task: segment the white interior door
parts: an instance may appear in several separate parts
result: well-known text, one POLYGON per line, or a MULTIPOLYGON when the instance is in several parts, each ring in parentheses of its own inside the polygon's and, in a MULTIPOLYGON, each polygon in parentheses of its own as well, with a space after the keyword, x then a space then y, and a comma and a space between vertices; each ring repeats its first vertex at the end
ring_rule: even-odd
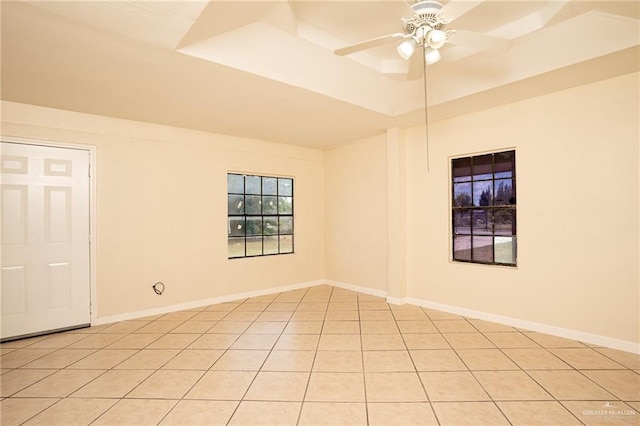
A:
POLYGON ((90 276, 89 177, 90 151, 84 150, 2 142, 1 149, 2 236, 1 289, 1 340, 86 325, 90 324, 90 276))

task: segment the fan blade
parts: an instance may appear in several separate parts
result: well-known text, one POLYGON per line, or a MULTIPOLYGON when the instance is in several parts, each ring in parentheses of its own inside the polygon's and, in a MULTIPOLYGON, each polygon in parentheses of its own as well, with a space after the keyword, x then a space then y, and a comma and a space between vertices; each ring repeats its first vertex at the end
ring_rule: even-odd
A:
POLYGON ((367 40, 359 43, 335 50, 334 54, 341 56, 348 55, 360 51, 375 47, 388 43, 392 41, 398 41, 404 39, 405 35, 402 33, 395 33, 367 40))
POLYGON ((424 50, 418 47, 408 62, 408 70, 406 76, 406 80, 415 80, 421 78, 423 74, 424 68, 424 50))
POLYGON ((483 0, 450 0, 447 4, 442 7, 441 11, 444 17, 451 20, 454 20, 460 17, 469 12, 473 9, 485 1, 483 0))
POLYGON ((480 33, 466 30, 456 30, 455 33, 451 34, 448 40, 452 45, 467 46, 482 51, 499 52, 508 49, 512 44, 511 40, 495 37, 480 33))
POLYGON ((464 46, 455 46, 451 45, 446 48, 441 49, 442 51, 442 63, 449 63, 461 60, 478 52, 470 47, 464 46))

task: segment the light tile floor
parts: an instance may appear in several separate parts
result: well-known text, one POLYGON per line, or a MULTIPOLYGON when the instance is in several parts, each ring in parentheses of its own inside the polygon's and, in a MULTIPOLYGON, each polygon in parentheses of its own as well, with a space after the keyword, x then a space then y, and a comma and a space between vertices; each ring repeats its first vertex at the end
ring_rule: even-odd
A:
POLYGON ((321 286, 217 305, 1 344, 1 381, 0 423, 4 426, 23 424, 62 425, 386 425, 636 425, 640 424, 640 356, 632 354, 414 306, 387 305, 384 299, 328 286, 321 286))

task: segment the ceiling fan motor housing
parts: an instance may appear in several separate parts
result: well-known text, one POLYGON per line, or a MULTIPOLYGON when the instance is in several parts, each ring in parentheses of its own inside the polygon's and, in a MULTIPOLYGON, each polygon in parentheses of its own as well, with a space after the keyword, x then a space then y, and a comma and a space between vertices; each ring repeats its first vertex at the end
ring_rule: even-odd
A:
POLYGON ((436 1, 420 1, 411 6, 415 16, 403 20, 403 29, 406 35, 415 38, 417 46, 427 45, 436 49, 442 46, 448 37, 449 32, 442 32, 449 21, 442 16, 441 12, 442 4, 436 1), (432 30, 438 30, 439 36, 444 38, 436 43, 431 41, 432 30))
POLYGON ((422 1, 416 3, 411 6, 415 14, 426 18, 429 14, 434 16, 439 13, 442 7, 442 4, 436 1, 422 1))

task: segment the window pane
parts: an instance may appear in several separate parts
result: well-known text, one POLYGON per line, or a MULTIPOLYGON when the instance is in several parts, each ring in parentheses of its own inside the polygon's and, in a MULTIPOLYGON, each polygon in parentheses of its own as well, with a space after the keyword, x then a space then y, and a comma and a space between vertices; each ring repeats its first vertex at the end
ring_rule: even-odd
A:
POLYGON ((282 235, 279 237, 280 249, 280 253, 292 253, 293 251, 293 236, 291 235, 282 235))
POLYGON ((228 258, 242 257, 246 256, 245 255, 245 243, 244 238, 228 238, 228 258))
POLYGON ((244 195, 228 195, 228 214, 231 215, 244 214, 244 195))
POLYGON ((471 183, 455 183, 454 186, 454 207, 467 207, 472 205, 471 190, 471 183))
POLYGON ((268 254, 278 254, 279 252, 279 237, 277 236, 265 236, 263 240, 263 254, 267 255, 268 254))
POLYGON ((516 187, 515 150, 456 159, 451 162, 453 192, 452 209, 452 225, 453 259, 480 263, 516 265, 516 187))
POLYGON ((282 234, 292 234, 293 232, 293 220, 292 216, 286 216, 282 217, 279 217, 279 233, 282 234))
POLYGON ((480 262, 493 262, 493 237, 489 236, 483 236, 479 237, 473 236, 473 243, 472 260, 480 262))
POLYGON ((278 194, 282 196, 292 196, 293 194, 293 183, 292 179, 278 178, 278 194))
POLYGON ((471 260, 471 237, 467 236, 454 236, 453 240, 454 248, 454 260, 471 260))
POLYGON ((516 229, 515 210, 511 209, 501 210, 503 209, 494 211, 494 231, 495 235, 507 235, 509 236, 516 235, 516 229))
POLYGON ((293 253, 293 234, 294 230, 293 205, 293 179, 232 173, 227 173, 228 205, 228 215, 227 219, 228 233, 228 258, 269 255, 284 253, 293 253))
POLYGON ((293 212, 293 198, 291 197, 279 197, 278 200, 278 213, 281 214, 292 214, 293 212))
POLYGON ((494 205, 515 205, 515 194, 513 182, 511 179, 501 179, 495 181, 495 194, 494 205))
POLYGON ((278 198, 275 196, 263 196, 262 198, 263 214, 269 214, 267 215, 277 214, 278 212, 278 198))
POLYGON ((471 210, 456 210, 453 215, 454 225, 454 235, 465 234, 469 235, 471 232, 471 210))
POLYGON ((453 178, 453 182, 463 182, 471 180, 471 157, 467 158, 457 159, 452 160, 453 178))
POLYGON ((262 235, 262 217, 247 217, 246 222, 246 235, 262 235))
POLYGON ((473 224, 472 233, 475 235, 493 235, 493 229, 492 224, 493 220, 492 216, 491 211, 487 210, 473 210, 473 224))
POLYGON ((262 255, 262 237, 247 237, 246 242, 246 256, 255 256, 262 255))
POLYGON ((500 263, 515 264, 515 237, 494 237, 495 251, 495 262, 500 263))
POLYGON ((246 205, 245 206, 245 211, 247 215, 259 215, 262 213, 261 208, 261 197, 258 195, 247 195, 245 198, 246 205))
POLYGON ((228 174, 228 193, 244 194, 244 176, 235 174, 228 174))
POLYGON ((245 236, 245 217, 228 217, 228 236, 245 236))
POLYGON ((473 185, 473 196, 474 206, 488 206, 492 205, 493 193, 493 180, 488 181, 474 182, 473 185))
POLYGON ((264 217, 263 228, 263 233, 266 235, 273 235, 278 233, 278 218, 276 217, 264 217))
POLYGON ((494 158, 495 166, 495 178, 509 178, 513 177, 513 172, 515 169, 515 151, 506 151, 508 152, 499 153, 495 154, 494 158))
POLYGON ((493 154, 488 154, 486 155, 473 157, 472 163, 473 180, 493 179, 492 163, 493 154))
POLYGON ((261 178, 258 176, 246 176, 245 179, 246 187, 246 191, 244 191, 248 194, 261 194, 261 178))
POLYGON ((262 193, 265 195, 277 195, 277 178, 269 177, 263 177, 262 180, 262 193))

